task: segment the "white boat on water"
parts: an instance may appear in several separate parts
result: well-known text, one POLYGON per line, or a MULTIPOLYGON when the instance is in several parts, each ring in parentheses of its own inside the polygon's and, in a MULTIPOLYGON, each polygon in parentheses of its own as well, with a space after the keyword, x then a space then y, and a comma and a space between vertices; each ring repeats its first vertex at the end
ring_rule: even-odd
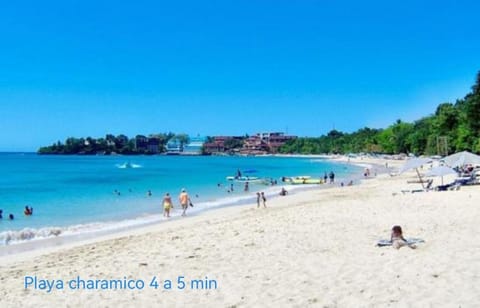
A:
POLYGON ((243 176, 239 177, 233 176, 227 176, 226 179, 230 181, 245 182, 251 182, 262 181, 262 179, 258 177, 250 176, 243 176))
POLYGON ((124 162, 126 163, 115 165, 118 167, 116 168, 122 169, 139 168, 141 168, 141 166, 136 164, 133 164, 129 162, 124 162))

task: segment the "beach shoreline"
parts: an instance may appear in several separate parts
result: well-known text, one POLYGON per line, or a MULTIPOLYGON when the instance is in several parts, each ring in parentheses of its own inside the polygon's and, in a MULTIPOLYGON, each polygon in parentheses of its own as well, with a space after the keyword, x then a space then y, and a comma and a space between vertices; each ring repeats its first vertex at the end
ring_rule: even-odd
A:
MULTIPOLYGON (((472 307, 480 304, 480 261, 474 257, 480 250, 473 236, 480 219, 480 211, 473 200, 480 200, 479 187, 466 187, 458 191, 401 194, 401 190, 407 187, 406 180, 415 176, 413 172, 401 176, 377 175, 351 187, 335 187, 323 190, 311 190, 267 201, 267 209, 257 209, 255 203, 244 207, 232 207, 196 216, 98 238, 68 246, 63 246, 1 258, 0 275, 3 281, 2 297, 5 307, 44 305, 64 305, 65 292, 69 294, 69 305, 121 306, 140 305, 184 306, 247 307, 254 305, 351 307, 356 306, 459 306, 472 307), (78 276, 94 279, 111 279, 124 276, 147 281, 156 275, 162 279, 182 277, 215 279, 219 285, 218 289, 177 291, 144 289, 131 291, 91 290, 75 291, 59 290, 48 292, 23 287, 25 275, 34 275, 48 279, 67 279, 78 276), (389 237, 390 227, 401 224, 407 237, 420 237, 426 241, 415 250, 374 247, 377 240, 389 237)), ((365 159, 349 161, 369 164, 376 162, 381 166, 386 161, 365 159)), ((390 167, 403 163, 392 161, 390 167)))
MULTIPOLYGON (((105 235, 107 236, 113 233, 121 233, 130 230, 144 227, 159 223, 165 223, 173 219, 180 219, 179 215, 175 215, 169 219, 164 219, 161 212, 154 214, 142 215, 134 218, 110 221, 95 221, 88 223, 77 225, 71 225, 62 227, 53 225, 39 229, 28 228, 3 232, 2 237, 6 237, 6 244, 0 247, 0 256, 7 255, 38 249, 43 247, 58 246, 67 244, 71 241, 82 241, 105 235), (36 233, 42 234, 38 237, 36 233)), ((261 187, 252 187, 252 193, 248 194, 230 195, 198 203, 194 200, 196 207, 189 210, 189 217, 194 216, 201 215, 205 212, 209 212, 213 210, 220 210, 226 207, 231 207, 244 206, 256 201, 255 191, 259 190, 264 191, 268 199, 277 198, 281 187, 285 187, 290 193, 295 193, 306 190, 331 188, 331 185, 291 185, 281 182, 277 185, 261 187)), ((315 159, 319 158, 341 164, 347 163, 347 160, 343 161, 337 155, 329 157, 324 155, 294 155, 292 156, 282 156, 288 158, 306 158, 315 159)), ((343 180, 343 182, 352 181, 358 182, 361 177, 358 175, 352 174, 343 180)), ((342 177, 336 181, 342 181, 342 177)))

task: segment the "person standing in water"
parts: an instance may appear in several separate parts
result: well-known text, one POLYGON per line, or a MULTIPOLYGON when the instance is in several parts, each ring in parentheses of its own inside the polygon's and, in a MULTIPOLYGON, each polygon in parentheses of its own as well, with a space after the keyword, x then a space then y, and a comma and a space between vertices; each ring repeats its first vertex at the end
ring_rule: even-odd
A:
POLYGON ((334 181, 335 175, 333 171, 331 171, 329 175, 330 181, 330 183, 334 183, 334 181))
POLYGON ((179 200, 183 210, 182 215, 182 216, 186 216, 186 211, 188 207, 190 200, 189 196, 186 191, 185 188, 183 188, 179 196, 179 200))
POLYGON ((261 207, 260 206, 261 195, 260 192, 255 193, 257 194, 257 208, 261 207))
POLYGON ((164 213, 164 217, 170 218, 170 211, 173 207, 173 206, 170 194, 168 193, 164 196, 162 204, 163 204, 164 213))

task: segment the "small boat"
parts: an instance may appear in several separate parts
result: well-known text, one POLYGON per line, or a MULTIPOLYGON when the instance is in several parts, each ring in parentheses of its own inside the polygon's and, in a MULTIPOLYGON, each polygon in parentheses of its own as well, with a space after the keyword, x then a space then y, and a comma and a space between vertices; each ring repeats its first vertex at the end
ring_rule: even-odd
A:
POLYGON ((125 163, 117 165, 118 168, 123 169, 131 168, 133 167, 131 163, 129 162, 125 162, 125 163))
POLYGON ((261 181, 262 179, 258 178, 260 177, 246 176, 237 177, 233 176, 227 176, 226 179, 230 181, 244 182, 248 182, 261 181))
POLYGON ((133 164, 129 162, 124 162, 126 163, 115 165, 118 167, 116 168, 122 169, 139 168, 141 168, 141 165, 133 164))

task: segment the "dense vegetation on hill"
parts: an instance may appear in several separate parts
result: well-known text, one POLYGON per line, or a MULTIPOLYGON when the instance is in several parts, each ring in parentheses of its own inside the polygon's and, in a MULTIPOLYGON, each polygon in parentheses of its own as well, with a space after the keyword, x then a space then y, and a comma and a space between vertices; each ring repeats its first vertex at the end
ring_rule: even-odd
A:
POLYGON ((171 133, 165 133, 150 135, 149 139, 155 139, 155 148, 152 152, 152 148, 137 147, 136 140, 137 138, 146 139, 147 137, 139 135, 131 139, 124 135, 120 135, 116 136, 108 134, 103 138, 96 139, 91 137, 83 138, 75 138, 71 137, 66 139, 64 144, 59 141, 49 146, 41 147, 38 151, 39 154, 79 154, 92 155, 101 153, 107 155, 115 153, 127 155, 144 154, 152 154, 165 152, 167 142, 172 139, 176 139, 183 144, 188 141, 188 136, 184 134, 176 134, 171 133))
POLYGON ((280 148, 280 153, 298 153, 307 154, 330 153, 347 153, 370 152, 394 154, 403 153, 413 153, 417 155, 424 154, 428 155, 439 154, 444 155, 465 150, 480 153, 480 71, 471 92, 454 103, 443 103, 438 106, 434 114, 420 119, 412 123, 407 123, 400 120, 385 129, 376 129, 364 128, 352 133, 344 133, 334 130, 318 138, 300 138, 291 141, 280 148))

